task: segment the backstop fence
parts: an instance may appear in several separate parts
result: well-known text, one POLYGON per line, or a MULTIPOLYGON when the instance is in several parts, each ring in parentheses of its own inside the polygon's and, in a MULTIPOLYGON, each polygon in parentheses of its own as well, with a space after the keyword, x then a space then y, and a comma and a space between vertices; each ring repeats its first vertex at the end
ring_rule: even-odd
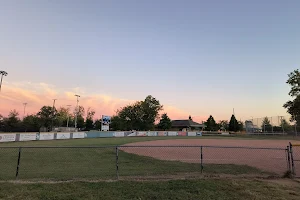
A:
POLYGON ((249 119, 244 122, 244 126, 247 133, 264 133, 283 134, 288 134, 297 136, 299 131, 300 134, 300 125, 297 125, 293 120, 291 123, 291 116, 287 115, 288 116, 276 116, 257 118, 253 118, 249 119))
POLYGON ((143 179, 161 179, 192 178, 210 176, 253 176, 258 177, 275 176, 279 177, 284 175, 287 171, 291 171, 296 175, 297 167, 300 163, 295 165, 296 159, 300 152, 296 152, 292 146, 288 146, 285 148, 263 148, 241 147, 211 146, 128 146, 106 146, 84 147, 0 147, 0 180, 52 180, 56 181, 63 180, 83 180, 81 179, 114 180, 143 179))

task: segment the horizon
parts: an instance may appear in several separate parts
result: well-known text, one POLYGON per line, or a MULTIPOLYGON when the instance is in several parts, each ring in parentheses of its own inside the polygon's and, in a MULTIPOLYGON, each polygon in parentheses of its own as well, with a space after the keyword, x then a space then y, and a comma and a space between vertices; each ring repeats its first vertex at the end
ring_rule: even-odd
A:
POLYGON ((27 103, 26 114, 36 113, 44 105, 52 106, 52 99, 57 99, 55 107, 76 106, 75 94, 80 94, 79 104, 86 108, 94 108, 99 119, 101 115, 113 115, 117 109, 133 102, 142 100, 148 95, 155 97, 164 107, 163 113, 167 113, 171 119, 188 119, 189 114, 197 122, 205 121, 211 114, 217 121, 230 119, 234 108, 236 118, 245 120, 253 118, 262 118, 266 116, 289 116, 282 104, 291 99, 288 95, 289 87, 286 83, 287 74, 299 67, 300 43, 300 26, 295 26, 300 20, 300 1, 292 0, 287 3, 280 1, 266 1, 237 2, 233 0, 225 1, 191 1, 187 2, 167 0, 163 2, 157 1, 87 1, 83 2, 77 1, 44 2, 31 0, 25 2, 14 0, 2 3, 0 10, 0 42, 0 69, 9 73, 4 77, 0 95, 0 114, 6 116, 10 110, 16 109, 22 117, 23 103, 27 103))

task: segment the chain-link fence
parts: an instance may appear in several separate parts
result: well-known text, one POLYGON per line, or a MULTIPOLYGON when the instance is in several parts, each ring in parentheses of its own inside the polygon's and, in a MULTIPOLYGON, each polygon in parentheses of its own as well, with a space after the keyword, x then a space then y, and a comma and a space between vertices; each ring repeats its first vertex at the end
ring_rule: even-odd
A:
POLYGON ((0 147, 0 180, 7 180, 17 179, 26 180, 63 180, 86 179, 108 180, 129 179, 166 179, 181 178, 222 175, 235 176, 237 175, 261 177, 266 176, 282 176, 289 168, 288 148, 262 148, 240 147, 200 146, 108 146, 104 147, 22 147, 18 148, 14 147, 0 147))
POLYGON ((299 178, 300 176, 300 143, 298 144, 292 144, 290 143, 289 149, 291 157, 290 160, 291 158, 291 167, 290 165, 291 171, 294 176, 299 178))
POLYGON ((298 133, 297 134, 298 130, 300 133, 300 126, 298 125, 293 121, 291 123, 291 116, 286 115, 288 116, 275 116, 269 117, 255 118, 249 119, 245 121, 245 128, 247 133, 267 133, 280 134, 284 134, 297 135, 298 133))

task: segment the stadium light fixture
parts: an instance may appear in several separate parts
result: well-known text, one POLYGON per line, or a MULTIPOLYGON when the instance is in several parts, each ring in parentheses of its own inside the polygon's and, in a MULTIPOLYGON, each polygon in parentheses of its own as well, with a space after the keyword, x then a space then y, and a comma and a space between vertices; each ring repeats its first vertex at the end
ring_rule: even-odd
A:
POLYGON ((9 74, 5 71, 0 71, 1 78, 0 85, 0 91, 1 93, 1 88, 2 84, 3 76, 7 76, 9 74))

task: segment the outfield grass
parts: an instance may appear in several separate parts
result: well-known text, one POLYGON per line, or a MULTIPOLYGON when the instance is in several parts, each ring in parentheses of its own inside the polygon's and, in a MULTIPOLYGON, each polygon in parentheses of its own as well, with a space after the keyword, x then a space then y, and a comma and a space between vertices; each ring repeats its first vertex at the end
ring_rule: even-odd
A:
POLYGON ((204 179, 202 180, 183 180, 161 181, 134 182, 130 181, 108 182, 81 182, 59 183, 53 183, 49 184, 43 183, 28 183, 24 184, 18 183, 0 183, 0 199, 31 200, 41 199, 45 200, 54 199, 58 200, 65 199, 85 199, 126 200, 130 200, 173 199, 218 199, 223 200, 228 199, 272 199, 276 200, 283 199, 300 199, 300 184, 289 180, 278 180, 274 183, 265 181, 255 180, 229 179, 204 179))
MULTIPOLYGON (((26 180, 31 179, 50 179, 59 180, 82 179, 117 179, 116 164, 116 154, 114 146, 135 142, 155 140, 197 138, 207 138, 205 137, 124 137, 122 138, 103 138, 83 139, 44 141, 38 141, 7 143, 1 144, 0 149, 0 156, 1 160, 0 165, 0 180, 10 180, 15 179, 18 156, 18 148, 1 148, 1 146, 31 147, 48 146, 56 146, 63 147, 68 146, 72 147, 77 146, 81 147, 92 146, 113 146, 109 148, 22 148, 21 153, 20 165, 18 178, 26 180)), ((158 160, 150 157, 140 156, 119 151, 119 159, 118 161, 120 178, 133 177, 139 177, 173 175, 183 175, 188 176, 194 174, 199 174, 201 171, 200 158, 198 163, 186 163, 174 161, 170 161, 158 160)), ((204 164, 204 174, 229 174, 234 175, 245 174, 268 175, 270 173, 265 173, 258 169, 243 165, 232 165, 204 164)))
MULTIPOLYGON (((19 173, 18 179, 24 180, 43 179, 61 180, 80 179, 117 180, 116 161, 116 154, 114 148, 26 148, 22 148, 21 155, 19 173)), ((166 161, 119 151, 118 167, 118 171, 120 179, 136 177, 141 177, 145 178, 154 176, 158 178, 163 178, 170 175, 176 175, 185 177, 195 175, 199 176, 201 172, 200 158, 198 163, 187 163, 175 161, 166 161)), ((239 175, 243 174, 270 175, 256 168, 240 165, 228 165, 204 164, 204 169, 205 174, 224 174, 239 175)), ((15 179, 18 151, 10 148, 5 150, 4 154, 1 150, 0 156, 3 160, 0 164, 0 180, 10 180, 15 179)))
POLYGON ((137 142, 146 141, 160 140, 189 139, 193 140, 194 139, 235 139, 237 140, 242 139, 257 140, 255 139, 264 140, 295 140, 300 139, 300 137, 297 138, 292 136, 266 136, 262 135, 260 136, 252 135, 254 136, 248 135, 242 135, 224 136, 220 135, 218 136, 211 136, 193 137, 181 136, 159 137, 131 137, 109 138, 95 138, 77 139, 63 140, 41 141, 14 142, 0 143, 0 147, 3 146, 13 146, 17 147, 30 146, 111 146, 120 145, 137 142))

